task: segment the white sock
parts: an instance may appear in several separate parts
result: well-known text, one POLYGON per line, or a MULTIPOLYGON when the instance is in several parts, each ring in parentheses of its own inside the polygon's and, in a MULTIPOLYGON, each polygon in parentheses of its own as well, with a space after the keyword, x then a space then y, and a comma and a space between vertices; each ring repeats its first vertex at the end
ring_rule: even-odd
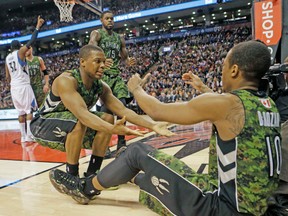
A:
POLYGON ((32 136, 31 129, 30 131, 30 126, 31 120, 27 120, 26 122, 27 126, 27 134, 28 136, 32 136))
POLYGON ((20 126, 21 137, 26 137, 26 134, 25 123, 20 123, 19 122, 20 126))

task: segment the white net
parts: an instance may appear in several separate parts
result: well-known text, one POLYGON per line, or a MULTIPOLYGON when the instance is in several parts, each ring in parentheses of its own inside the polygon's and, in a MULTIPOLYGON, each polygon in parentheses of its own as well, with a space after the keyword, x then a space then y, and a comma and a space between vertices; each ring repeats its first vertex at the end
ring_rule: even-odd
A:
POLYGON ((63 22, 69 22, 73 21, 72 11, 75 4, 75 2, 70 0, 54 0, 55 4, 58 8, 60 12, 60 21, 63 22))

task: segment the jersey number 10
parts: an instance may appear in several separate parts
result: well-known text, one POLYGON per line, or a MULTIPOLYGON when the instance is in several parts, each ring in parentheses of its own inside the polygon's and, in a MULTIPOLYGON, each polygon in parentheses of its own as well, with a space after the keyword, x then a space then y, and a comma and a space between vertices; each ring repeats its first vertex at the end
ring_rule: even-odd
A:
POLYGON ((268 156, 269 170, 269 176, 272 177, 274 173, 274 169, 276 168, 276 172, 279 176, 280 172, 282 160, 281 151, 281 140, 280 136, 276 136, 275 135, 272 146, 270 141, 272 137, 266 136, 266 143, 268 156), (276 161, 274 160, 273 156, 273 152, 275 152, 276 156, 276 161), (274 150, 272 150, 273 148, 274 146, 274 150), (276 164, 274 163, 276 162, 276 164))

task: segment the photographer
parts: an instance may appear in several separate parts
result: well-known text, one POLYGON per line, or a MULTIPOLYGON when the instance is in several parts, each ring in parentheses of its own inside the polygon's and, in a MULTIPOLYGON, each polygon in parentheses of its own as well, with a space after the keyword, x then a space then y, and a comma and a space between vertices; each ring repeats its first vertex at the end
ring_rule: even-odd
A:
MULTIPOLYGON (((284 194, 288 195, 288 73, 284 73, 284 77, 286 85, 286 88, 282 91, 280 92, 278 97, 275 101, 277 107, 279 111, 281 120, 281 126, 282 146, 282 165, 281 169, 279 186, 275 193, 276 194, 284 194)), ((285 61, 284 59, 284 64, 288 64, 288 57, 286 57, 285 61)))

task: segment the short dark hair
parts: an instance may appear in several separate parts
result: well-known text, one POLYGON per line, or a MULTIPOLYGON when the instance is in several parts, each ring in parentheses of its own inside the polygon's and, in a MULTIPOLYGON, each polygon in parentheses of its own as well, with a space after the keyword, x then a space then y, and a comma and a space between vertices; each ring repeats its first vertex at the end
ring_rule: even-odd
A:
POLYGON ((80 49, 79 53, 79 57, 85 59, 87 59, 91 52, 95 50, 95 51, 104 52, 99 46, 89 44, 84 46, 80 49))
POLYGON ((228 61, 230 66, 234 65, 234 64, 238 65, 240 71, 244 72, 244 77, 248 80, 258 80, 262 78, 269 69, 269 68, 271 64, 271 55, 266 45, 260 42, 255 40, 251 40, 251 41, 242 42, 234 46, 231 51, 228 61))
POLYGON ((105 14, 110 13, 114 16, 113 12, 109 10, 102 12, 100 18, 102 19, 103 18, 105 14))
POLYGON ((20 49, 21 45, 20 41, 16 40, 13 40, 11 43, 11 49, 12 51, 20 49))

